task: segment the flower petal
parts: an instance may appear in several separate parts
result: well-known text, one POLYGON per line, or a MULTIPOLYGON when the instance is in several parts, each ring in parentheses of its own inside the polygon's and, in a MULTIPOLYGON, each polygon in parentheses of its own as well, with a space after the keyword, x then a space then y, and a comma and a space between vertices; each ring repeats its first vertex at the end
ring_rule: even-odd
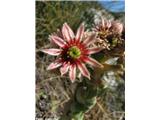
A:
POLYGON ((72 82, 74 82, 76 77, 76 65, 74 64, 72 65, 71 65, 69 69, 70 69, 69 74, 69 76, 72 82))
POLYGON ((78 61, 77 65, 79 69, 83 76, 88 77, 86 78, 90 79, 90 74, 86 67, 83 63, 79 62, 78 61))
POLYGON ((66 42, 62 39, 59 37, 54 35, 50 35, 49 38, 49 39, 58 45, 58 46, 63 47, 66 45, 66 42))
POLYGON ((60 68, 61 76, 62 76, 67 73, 70 65, 69 63, 64 63, 62 67, 60 68))
POLYGON ((51 70, 59 67, 63 64, 61 63, 63 62, 57 61, 52 63, 48 66, 47 70, 51 70))
POLYGON ((94 48, 88 48, 85 53, 88 54, 93 54, 101 51, 102 49, 103 48, 96 47, 94 48))
POLYGON ((106 23, 107 28, 110 28, 111 26, 112 25, 110 20, 107 20, 106 23))
POLYGON ((105 21, 103 17, 101 17, 101 22, 103 29, 105 26, 105 21))
POLYGON ((80 27, 78 29, 76 34, 76 38, 75 39, 79 41, 81 41, 84 33, 84 23, 82 23, 80 27))
POLYGON ((96 39, 96 34, 94 32, 93 34, 86 38, 83 42, 83 44, 87 46, 94 42, 96 40, 95 37, 96 39))
POLYGON ((67 23, 64 23, 62 28, 62 32, 63 36, 66 40, 66 41, 70 42, 69 41, 75 38, 75 36, 72 30, 68 25, 67 23))
POLYGON ((62 50, 58 49, 45 49, 41 51, 50 55, 56 56, 60 54, 62 50))
POLYGON ((97 24, 96 26, 95 24, 95 28, 98 32, 100 30, 100 26, 97 24))
POLYGON ((83 58, 83 60, 84 62, 89 64, 93 66, 103 68, 103 65, 99 63, 99 62, 94 59, 90 57, 87 56, 83 58))

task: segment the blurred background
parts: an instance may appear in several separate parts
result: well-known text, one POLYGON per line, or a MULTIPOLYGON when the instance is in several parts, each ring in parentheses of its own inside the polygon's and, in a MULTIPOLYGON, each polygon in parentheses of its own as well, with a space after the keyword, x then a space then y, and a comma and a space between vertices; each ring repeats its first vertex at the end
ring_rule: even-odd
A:
MULTIPOLYGON (((125 24, 125 4, 123 0, 118 1, 114 0, 109 0, 107 1, 64 1, 63 2, 57 1, 36 1, 36 119, 41 118, 52 118, 52 120, 59 120, 60 116, 65 113, 65 103, 67 103, 73 95, 75 90, 75 84, 77 83, 72 84, 67 76, 61 77, 58 71, 54 71, 54 72, 46 70, 47 66, 51 63, 54 58, 53 56, 49 56, 39 51, 44 48, 50 48, 52 47, 48 39, 49 35, 57 31, 57 29, 61 29, 64 22, 67 22, 75 32, 81 22, 86 22, 86 30, 90 31, 95 21, 99 20, 101 16, 111 20, 117 20, 125 24)), ((125 92, 124 80, 124 76, 119 76, 118 72, 112 71, 107 72, 103 75, 103 79, 105 80, 107 88, 102 98, 99 99, 97 103, 92 110, 86 113, 85 120, 124 120, 125 103, 124 90, 125 92)), ((115 65, 117 61, 114 59, 111 61, 107 61, 115 65)))

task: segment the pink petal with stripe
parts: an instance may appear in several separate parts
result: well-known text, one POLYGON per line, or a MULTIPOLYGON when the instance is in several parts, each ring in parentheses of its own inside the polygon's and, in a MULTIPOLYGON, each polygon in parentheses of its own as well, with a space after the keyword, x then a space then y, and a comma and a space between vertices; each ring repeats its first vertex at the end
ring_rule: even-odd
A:
POLYGON ((75 37, 75 36, 72 30, 68 25, 67 23, 64 23, 62 28, 62 32, 63 36, 66 40, 66 41, 70 42, 69 41, 74 39, 75 37))
POLYGON ((57 62, 52 63, 48 66, 47 70, 52 70, 61 66, 62 64, 62 62, 55 61, 57 62))
POLYGON ((95 26, 96 30, 99 30, 99 28, 100 30, 99 25, 97 25, 95 26))
POLYGON ((72 64, 74 65, 71 65, 69 69, 70 69, 69 74, 69 76, 72 82, 74 82, 76 77, 76 65, 72 64))
POLYGON ((52 35, 48 37, 50 38, 49 39, 59 46, 62 47, 63 47, 67 44, 66 43, 64 40, 57 36, 52 35))
POLYGON ((92 28, 92 32, 93 31, 97 32, 97 28, 92 28))
POLYGON ((105 26, 105 21, 103 17, 101 17, 101 21, 103 29, 105 26))
POLYGON ((110 20, 109 19, 106 23, 106 25, 109 29, 111 26, 112 25, 110 20))
POLYGON ((86 78, 90 79, 90 74, 88 70, 84 64, 80 62, 78 62, 77 65, 79 69, 83 76, 88 77, 86 78))
POLYGON ((99 63, 99 62, 94 59, 90 57, 87 56, 83 58, 83 61, 86 63, 96 67, 103 68, 103 65, 99 63))
POLYGON ((76 38, 75 39, 79 41, 81 41, 84 33, 84 23, 82 23, 80 27, 78 29, 76 34, 76 38))
POLYGON ((58 49, 45 49, 41 51, 50 55, 56 56, 60 54, 62 50, 58 49))
POLYGON ((70 65, 69 63, 64 63, 62 67, 60 68, 61 76, 62 76, 67 73, 70 65))
POLYGON ((83 42, 84 45, 86 46, 90 45, 90 44, 95 42, 96 38, 95 40, 96 36, 96 34, 94 32, 93 34, 86 38, 83 42))
POLYGON ((88 48, 85 53, 88 54, 93 54, 101 51, 103 49, 101 48, 95 47, 97 48, 88 48))

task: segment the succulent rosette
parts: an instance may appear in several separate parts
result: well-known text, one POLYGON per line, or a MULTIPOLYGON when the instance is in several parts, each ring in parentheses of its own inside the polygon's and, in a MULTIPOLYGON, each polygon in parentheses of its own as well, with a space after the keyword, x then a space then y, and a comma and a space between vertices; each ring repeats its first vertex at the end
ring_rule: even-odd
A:
POLYGON ((85 64, 89 64, 95 67, 103 67, 103 65, 101 64, 90 56, 90 55, 98 52, 101 51, 101 48, 95 47, 91 47, 91 44, 95 42, 96 38, 96 33, 92 33, 90 36, 84 37, 84 24, 82 23, 78 29, 76 35, 74 33, 67 23, 64 23, 61 31, 62 35, 63 36, 53 35, 53 34, 49 36, 51 43, 54 43, 60 47, 58 48, 54 48, 41 50, 44 52, 50 55, 57 56, 55 60, 49 65, 47 69, 50 70, 56 69, 56 68, 60 67, 61 76, 67 73, 69 70, 69 76, 71 81, 74 82, 76 77, 76 72, 79 68, 79 70, 81 74, 89 79, 90 79, 90 74, 85 64))

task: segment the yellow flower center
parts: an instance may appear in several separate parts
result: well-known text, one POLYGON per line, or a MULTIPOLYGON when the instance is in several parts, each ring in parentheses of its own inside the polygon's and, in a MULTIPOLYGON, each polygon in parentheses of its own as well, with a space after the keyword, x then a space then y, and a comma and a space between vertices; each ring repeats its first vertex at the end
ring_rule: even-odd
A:
POLYGON ((108 32, 106 31, 101 31, 97 34, 101 37, 104 38, 108 35, 108 32))
POLYGON ((71 46, 73 47, 69 48, 68 52, 67 52, 70 57, 74 59, 75 59, 79 58, 81 54, 81 50, 76 46, 71 46))

